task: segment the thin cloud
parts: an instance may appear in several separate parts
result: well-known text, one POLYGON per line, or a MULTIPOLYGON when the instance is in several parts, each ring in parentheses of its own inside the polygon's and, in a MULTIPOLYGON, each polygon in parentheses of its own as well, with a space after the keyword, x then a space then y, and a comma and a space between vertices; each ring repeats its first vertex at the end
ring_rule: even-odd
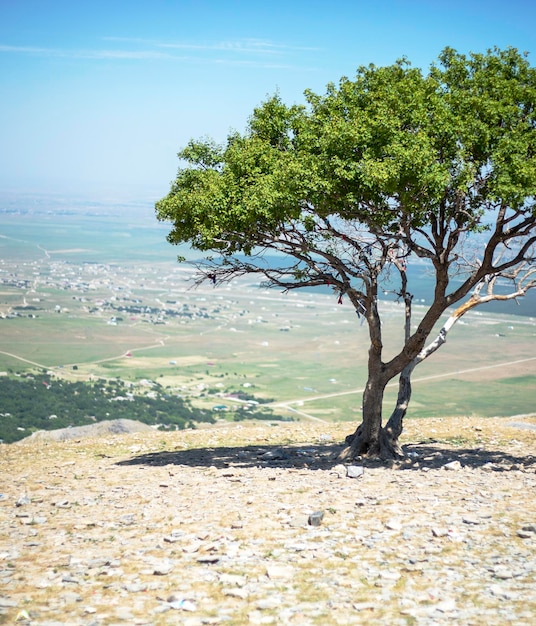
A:
POLYGON ((45 48, 34 47, 28 46, 18 46, 4 45, 0 44, 0 52, 28 53, 31 54, 49 54, 52 50, 45 48))
POLYGON ((0 44, 0 53, 22 54, 31 56, 94 60, 168 60, 193 63, 257 67, 268 69, 299 69, 292 63, 285 63, 283 58, 293 52, 319 50, 315 48, 306 48, 257 39, 247 39, 206 44, 188 43, 171 43, 120 37, 105 37, 104 41, 112 41, 139 45, 140 49, 98 49, 69 49, 28 46, 19 46, 0 44), (175 51, 190 52, 188 56, 173 53, 175 51))
POLYGON ((176 55, 169 54, 157 51, 145 50, 138 51, 122 50, 97 50, 95 51, 81 51, 80 56, 84 58, 97 59, 114 59, 137 60, 156 59, 178 59, 176 55))
POLYGON ((102 38, 106 41, 112 41, 138 44, 157 48, 186 50, 202 52, 207 52, 214 51, 236 53, 249 53, 265 55, 279 54, 283 54, 291 52, 302 52, 319 51, 320 48, 312 47, 298 46, 275 42, 263 39, 249 38, 234 40, 225 40, 217 42, 207 43, 179 42, 167 42, 136 38, 120 37, 113 37, 112 36, 102 38))
POLYGON ((266 55, 283 54, 290 52, 303 51, 317 51, 318 48, 294 46, 285 44, 281 44, 265 40, 253 39, 243 39, 245 40, 225 41, 209 44, 173 43, 157 43, 156 45, 161 48, 200 50, 210 51, 213 50, 230 52, 235 53, 250 53, 266 55))
POLYGON ((35 56, 43 56, 69 58, 86 59, 155 59, 176 58, 175 56, 164 52, 152 50, 142 50, 138 51, 132 50, 88 50, 82 49, 78 50, 25 46, 16 46, 0 44, 0 52, 25 54, 35 56))

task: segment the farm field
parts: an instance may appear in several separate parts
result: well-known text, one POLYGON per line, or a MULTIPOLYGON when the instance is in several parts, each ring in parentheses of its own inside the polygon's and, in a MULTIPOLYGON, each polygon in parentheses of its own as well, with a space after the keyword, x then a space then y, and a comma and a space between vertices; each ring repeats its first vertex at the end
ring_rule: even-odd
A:
MULTIPOLYGON (((75 210, 63 215, 46 206, 19 213, 10 208, 0 230, 0 372, 46 370, 71 381, 105 378, 129 381, 155 380, 201 406, 237 402, 228 396, 240 389, 269 404, 276 415, 286 418, 331 421, 356 421, 360 415, 361 392, 366 381, 367 331, 348 304, 338 305, 335 294, 297 291, 287 294, 261 288, 250 278, 243 278, 223 287, 190 289, 191 268, 174 262, 178 251, 165 242, 165 228, 155 222, 149 210, 138 207, 131 211, 75 210)), ((536 318, 517 314, 513 303, 510 313, 495 313, 484 307, 465 316, 449 335, 447 345, 414 372, 414 393, 408 417, 469 416, 508 416, 536 411, 536 318)), ((396 302, 381 303, 384 313, 384 336, 387 356, 399 349, 404 310, 396 302)), ((388 388, 385 411, 389 411, 396 396, 396 385, 388 388)))

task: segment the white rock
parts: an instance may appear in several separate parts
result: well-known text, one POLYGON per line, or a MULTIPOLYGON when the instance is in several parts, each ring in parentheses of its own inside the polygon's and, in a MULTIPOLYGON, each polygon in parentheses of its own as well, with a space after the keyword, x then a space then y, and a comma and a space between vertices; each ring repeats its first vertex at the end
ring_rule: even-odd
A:
POLYGON ((266 572, 269 578, 273 580, 276 579, 281 579, 286 580, 292 578, 294 575, 295 571, 293 567, 289 565, 283 564, 274 563, 266 566, 266 572))
POLYGON ((243 599, 246 599, 249 595, 249 594, 247 590, 242 588, 224 588, 226 589, 222 589, 222 591, 223 595, 231 597, 235 597, 243 599))
POLYGON ((452 461, 442 466, 442 469, 452 471, 458 471, 462 469, 462 466, 460 462, 456 460, 457 461, 452 461))
POLYGON ((385 527, 389 530, 398 531, 402 529, 402 524, 400 520, 396 518, 392 518, 394 519, 391 519, 385 523, 385 527))
POLYGON ((364 474, 364 466, 359 466, 351 465, 346 468, 346 476, 349 478, 361 478, 364 474))
POLYGON ((197 610, 197 605, 191 600, 184 599, 182 600, 174 601, 169 603, 169 607, 176 610, 180 610, 184 611, 193 612, 197 610))
POLYGON ((154 569, 153 571, 154 575, 160 575, 164 576, 170 574, 173 569, 173 565, 171 562, 167 561, 162 561, 162 562, 155 564, 154 569))

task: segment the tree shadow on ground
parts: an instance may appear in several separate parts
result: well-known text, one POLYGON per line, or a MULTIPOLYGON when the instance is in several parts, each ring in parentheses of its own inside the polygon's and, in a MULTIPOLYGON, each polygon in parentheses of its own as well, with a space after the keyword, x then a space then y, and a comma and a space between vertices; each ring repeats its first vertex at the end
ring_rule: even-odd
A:
MULTIPOLYGON (((228 447, 208 447, 154 452, 135 456, 117 463, 120 466, 140 465, 153 466, 165 466, 170 465, 224 469, 229 468, 299 468, 313 470, 327 470, 339 464, 338 455, 344 448, 343 444, 324 443, 320 444, 299 445, 291 444, 285 446, 259 445, 228 447)), ((409 443, 403 447, 407 458, 400 461, 386 461, 367 459, 356 459, 353 464, 368 467, 383 467, 392 469, 409 470, 438 469, 454 462, 452 469, 456 469, 456 461, 463 467, 493 471, 509 471, 513 469, 536 468, 536 457, 532 455, 515 454, 510 451, 492 450, 480 448, 461 448, 438 441, 428 440, 424 442, 409 443)))
MULTIPOLYGON (((414 469, 418 470, 423 468, 436 469, 458 462, 460 466, 472 469, 481 469, 489 471, 509 471, 517 469, 530 468, 536 469, 536 456, 513 452, 512 450, 490 449, 478 447, 473 448, 447 445, 443 442, 437 442, 431 441, 412 443, 404 446, 404 450, 408 457, 400 465, 400 469, 414 469)), ((453 469, 457 466, 452 464, 453 469)))
POLYGON ((273 445, 251 445, 231 447, 217 447, 195 448, 184 450, 162 451, 140 455, 117 463, 119 465, 147 465, 151 466, 182 465, 196 467, 214 467, 220 469, 228 468, 269 467, 324 469, 333 465, 337 454, 342 450, 343 445, 325 444, 314 444, 298 446, 292 445, 277 446, 273 445))

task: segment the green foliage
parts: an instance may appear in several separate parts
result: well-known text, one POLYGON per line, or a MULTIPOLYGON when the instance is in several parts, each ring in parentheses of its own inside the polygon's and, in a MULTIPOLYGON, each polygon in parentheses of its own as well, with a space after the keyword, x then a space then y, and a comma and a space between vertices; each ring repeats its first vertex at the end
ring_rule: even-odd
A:
POLYGON ((292 417, 286 417, 286 418, 279 416, 273 414, 272 410, 266 407, 257 408, 253 410, 243 407, 239 407, 234 411, 233 421, 237 422, 241 421, 252 420, 252 419, 262 421, 273 421, 290 422, 294 421, 292 417))
POLYGON ((306 91, 307 107, 287 107, 276 94, 254 110, 246 133, 230 135, 227 146, 217 146, 209 140, 193 141, 178 155, 186 161, 167 197, 156 204, 158 218, 174 223, 168 240, 173 243, 189 242, 201 250, 213 249, 228 255, 239 251, 250 254, 254 246, 275 241, 289 220, 302 219, 308 233, 315 229, 306 206, 320 216, 336 215, 394 235, 403 223, 419 227, 444 215, 470 230, 478 227, 484 209, 491 201, 521 207, 536 192, 536 74, 522 55, 512 48, 464 56, 447 47, 426 75, 403 60, 387 67, 360 67, 354 80, 342 78, 338 86, 330 84, 323 96, 306 91))
POLYGON ((241 390, 237 391, 230 389, 227 393, 232 395, 237 398, 244 401, 253 401, 261 404, 274 402, 274 398, 258 398, 253 394, 241 390))
MULTIPOLYGON (((388 67, 359 67, 355 79, 342 78, 338 85, 330 84, 323 95, 306 92, 306 107, 286 106, 277 94, 255 109, 245 133, 230 136, 226 146, 216 147, 208 141, 191 142, 181 156, 186 161, 168 195, 156 204, 157 218, 173 223, 168 239, 173 244, 189 242, 195 249, 220 253, 221 258, 200 265, 200 281, 212 278, 216 284, 241 274, 258 273, 267 279, 265 284, 287 288, 327 286, 350 300, 357 314, 367 320, 370 342, 367 385, 363 399, 363 421, 375 424, 363 430, 371 440, 363 443, 363 452, 378 445, 382 399, 386 383, 406 370, 409 379, 414 367, 443 344, 449 327, 429 346, 425 343, 445 311, 471 294, 455 319, 474 306, 499 297, 493 289, 499 276, 511 286, 510 298, 520 297, 536 285, 532 271, 536 253, 536 70, 513 48, 465 56, 447 47, 426 74, 403 59, 388 67), (377 301, 382 288, 394 289, 406 307, 401 351, 389 361, 384 361, 381 322, 377 301), (408 261, 412 255, 428 266, 435 278, 433 302, 413 331, 408 261), (472 236, 473 250, 466 244, 472 236)), ((397 431, 409 402, 410 386, 400 385, 400 410, 393 413, 397 431)))
POLYGON ((28 375, 13 378, 5 376, 0 378, 0 395, 2 399, 2 413, 0 417, 0 439, 7 443, 19 440, 37 430, 48 430, 86 425, 96 422, 113 419, 132 419, 148 424, 183 429, 199 422, 208 422, 212 424, 215 420, 211 411, 196 409, 186 400, 164 394, 160 385, 155 383, 156 392, 149 397, 145 395, 127 395, 130 391, 121 380, 113 381, 99 380, 91 383, 77 382, 72 383, 62 380, 54 379, 45 373, 28 375))
POLYGON ((485 191, 480 195, 517 208, 523 206, 528 197, 534 196, 536 189, 535 162, 536 120, 536 72, 529 65, 527 59, 512 48, 504 50, 495 49, 487 54, 473 54, 468 58, 448 48, 441 54, 442 72, 435 68, 431 75, 444 86, 445 97, 453 112, 460 144, 458 151, 461 164, 467 167, 466 180, 470 180, 477 168, 488 168, 489 175, 485 191))

